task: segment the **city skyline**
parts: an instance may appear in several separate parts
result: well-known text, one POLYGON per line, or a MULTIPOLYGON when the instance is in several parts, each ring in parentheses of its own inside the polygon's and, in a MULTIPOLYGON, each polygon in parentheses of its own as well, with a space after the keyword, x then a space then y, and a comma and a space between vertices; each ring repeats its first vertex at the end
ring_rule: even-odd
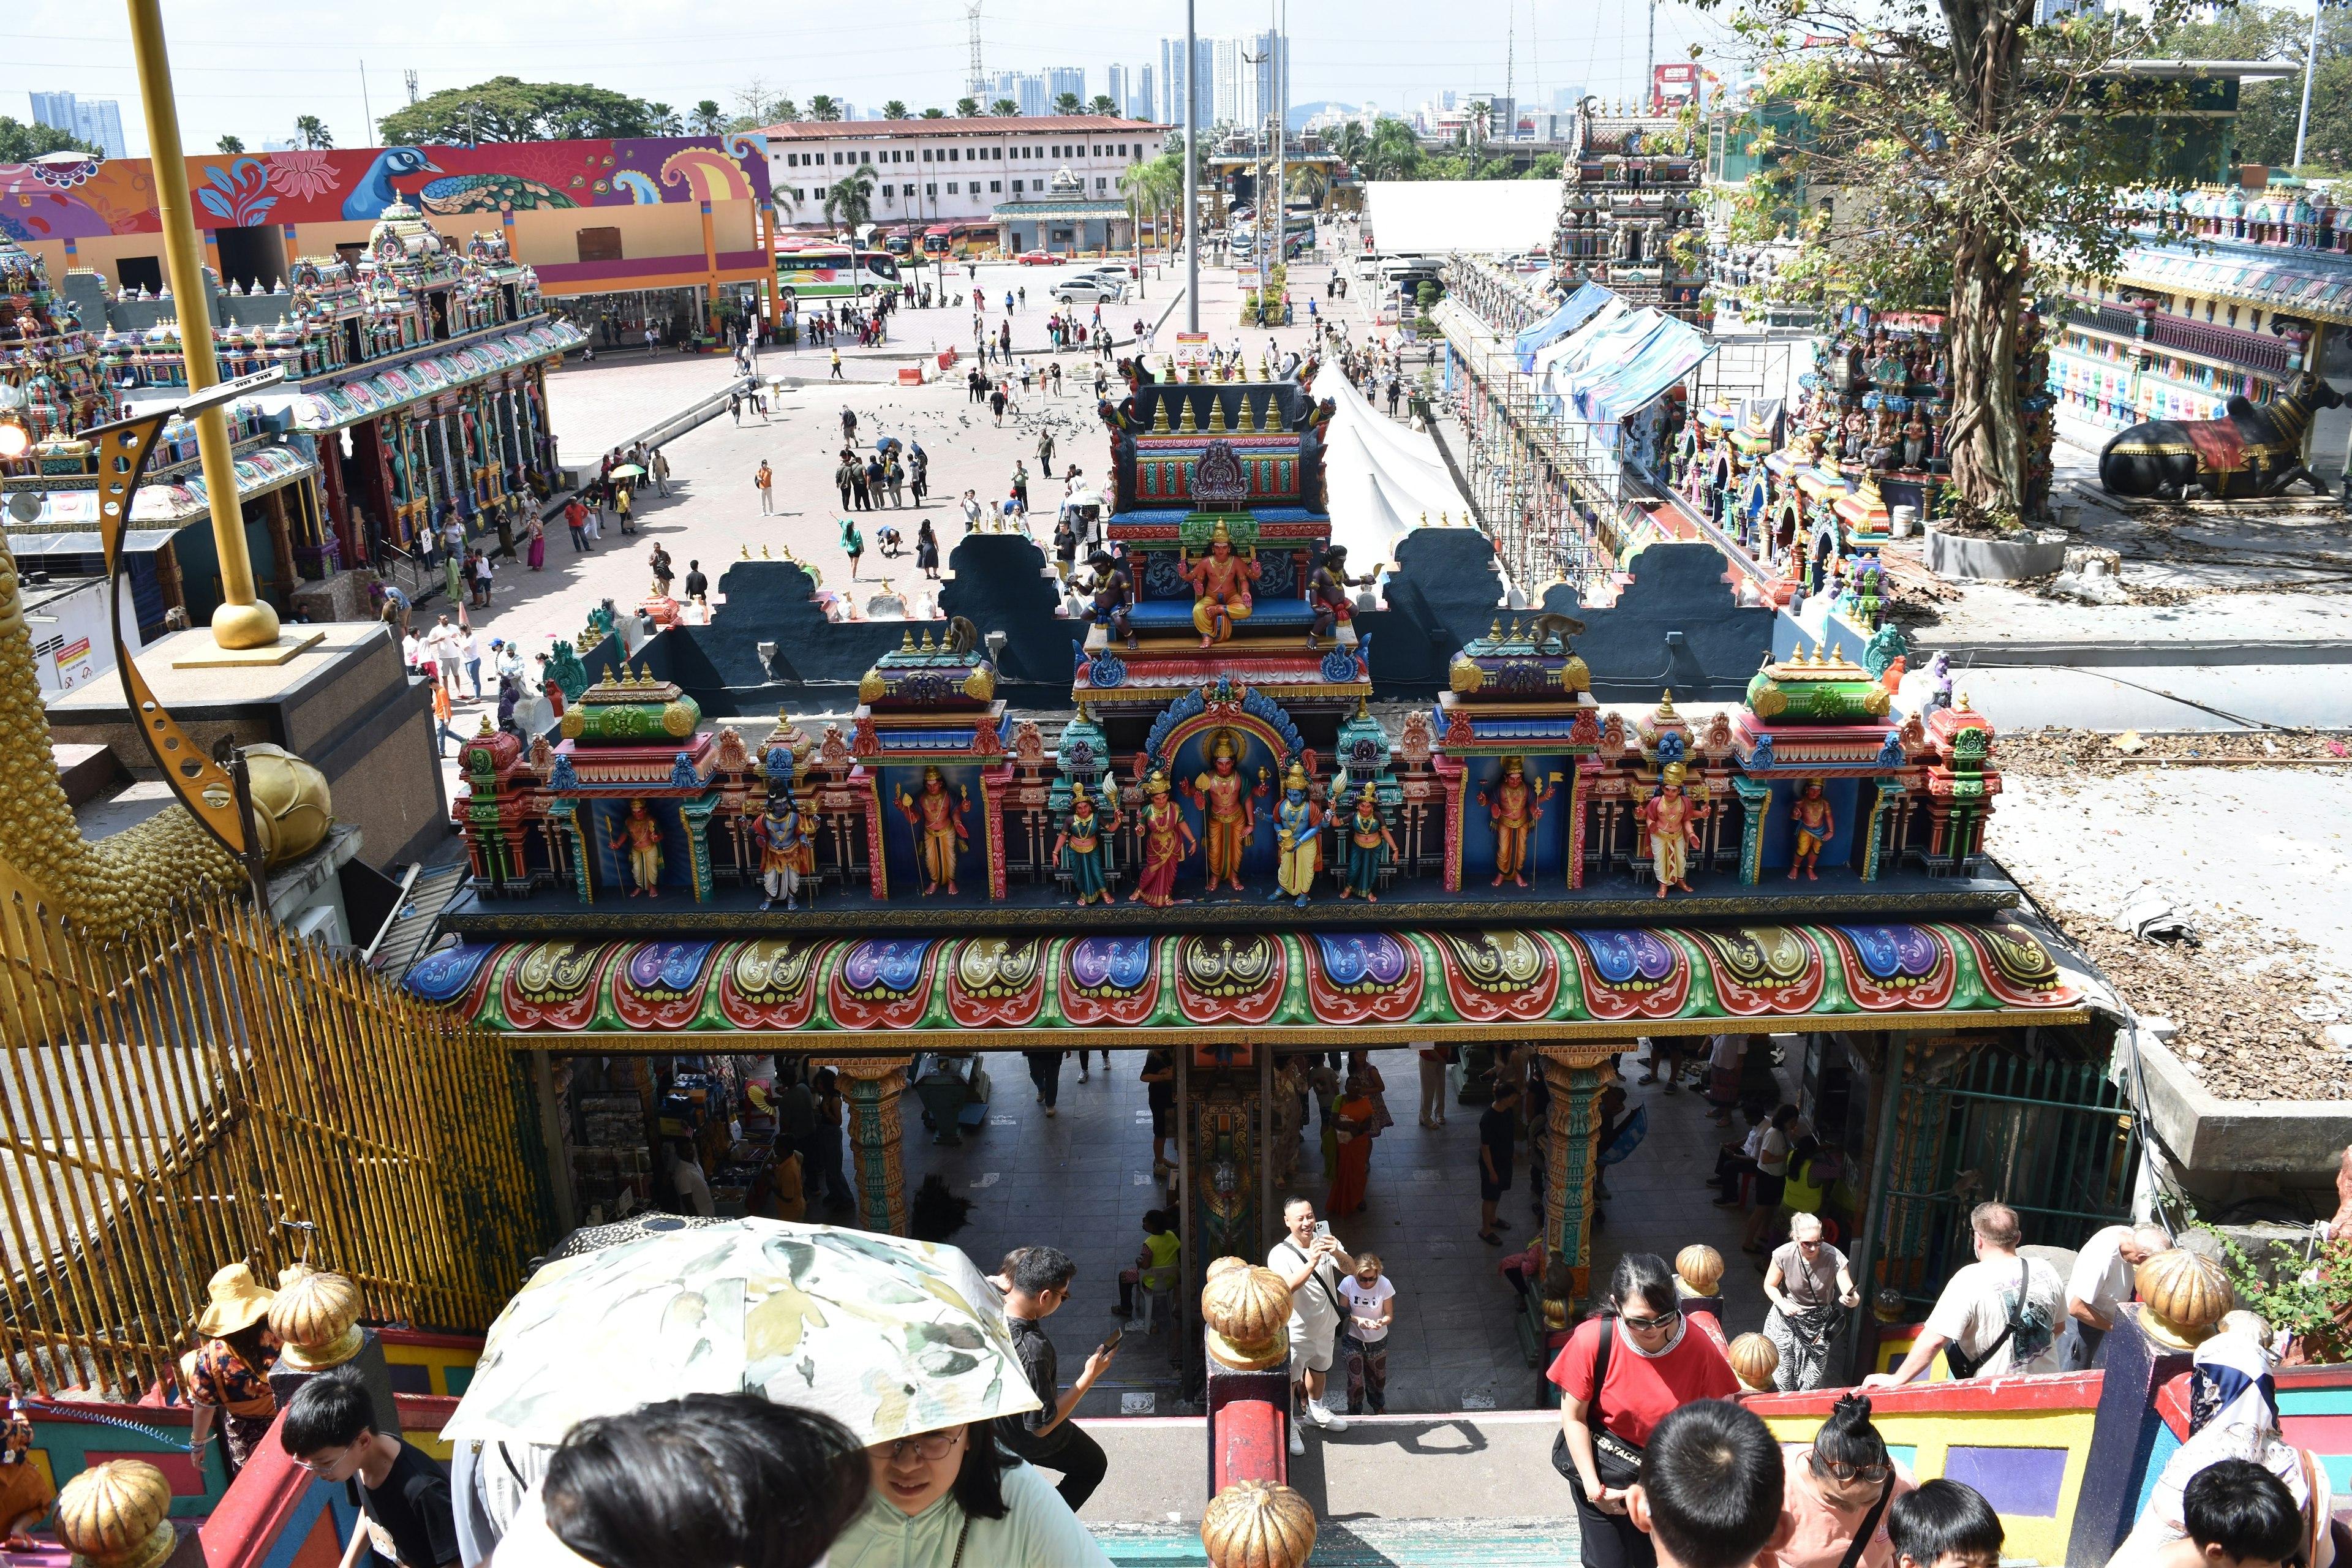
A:
MULTIPOLYGON (((874 0, 852 28, 812 35, 805 27, 755 26, 706 41, 699 14, 676 0, 586 0, 567 11, 562 36, 549 36, 545 14, 529 6, 495 10, 423 0, 393 13, 323 13, 278 0, 183 0, 167 19, 184 141, 208 149, 225 133, 253 146, 285 136, 297 115, 317 114, 341 146, 375 143, 369 123, 407 101, 403 72, 415 68, 421 95, 509 74, 532 80, 583 81, 688 111, 706 98, 736 113, 735 95, 755 77, 803 107, 820 92, 869 110, 891 100, 950 111, 968 89, 969 52, 964 7, 940 0, 874 0), (250 47, 257 28, 279 40, 263 59, 250 47)), ((1513 83, 1521 105, 1548 102, 1559 80, 1584 81, 1603 97, 1632 96, 1643 77, 1645 16, 1580 3, 1542 16, 1534 27, 1521 6, 1513 50, 1502 10, 1438 41, 1417 37, 1427 17, 1392 0, 1369 0, 1345 16, 1292 14, 1291 103, 1368 100, 1407 110, 1454 82, 1513 83), (1374 40, 1410 37, 1411 47, 1374 40)), ((127 153, 147 151, 126 26, 121 15, 53 0, 17 0, 0 77, 0 113, 22 114, 28 93, 58 91, 121 102, 127 153)), ((1128 12, 1071 48, 1067 14, 1032 0, 990 0, 982 17, 982 67, 992 83, 999 71, 1081 64, 1093 97, 1114 63, 1134 72, 1133 99, 1148 69, 1152 116, 1171 119, 1160 39, 1181 34, 1181 11, 1128 12)), ((1685 59, 1691 43, 1716 39, 1716 26, 1689 10, 1662 5, 1657 14, 1657 59, 1685 59)), ((1200 37, 1249 37, 1266 30, 1267 8, 1211 2, 1199 7, 1200 37)))

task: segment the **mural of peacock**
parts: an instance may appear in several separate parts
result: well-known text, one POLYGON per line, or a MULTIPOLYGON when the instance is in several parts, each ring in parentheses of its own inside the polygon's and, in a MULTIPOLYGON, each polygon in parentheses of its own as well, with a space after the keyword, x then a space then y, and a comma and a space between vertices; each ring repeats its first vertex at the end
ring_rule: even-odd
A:
POLYGON ((402 200, 392 182, 394 175, 443 172, 422 150, 412 146, 388 147, 379 153, 345 203, 341 214, 347 221, 373 222, 381 216, 385 208, 402 200))
POLYGON ((428 183, 418 193, 418 201, 425 210, 442 215, 496 211, 510 208, 515 210, 574 208, 580 204, 542 182, 520 175, 494 173, 450 176, 428 183))

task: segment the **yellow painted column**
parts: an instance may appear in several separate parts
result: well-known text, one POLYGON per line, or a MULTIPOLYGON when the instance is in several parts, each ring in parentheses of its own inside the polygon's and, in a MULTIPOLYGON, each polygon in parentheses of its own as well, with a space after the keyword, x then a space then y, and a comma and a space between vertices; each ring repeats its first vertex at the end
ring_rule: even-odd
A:
MULTIPOLYGON (((158 0, 128 0, 130 24, 153 169, 156 202, 190 390, 200 391, 220 381, 158 0)), ((215 642, 224 649, 251 649, 276 643, 280 625, 275 608, 258 600, 242 518, 225 410, 215 407, 198 416, 195 422, 200 458, 213 524, 223 598, 211 621, 215 642)))
POLYGON ((706 292, 707 318, 710 333, 715 337, 719 334, 719 289, 716 247, 713 208, 710 201, 704 200, 699 203, 702 237, 707 271, 706 292))

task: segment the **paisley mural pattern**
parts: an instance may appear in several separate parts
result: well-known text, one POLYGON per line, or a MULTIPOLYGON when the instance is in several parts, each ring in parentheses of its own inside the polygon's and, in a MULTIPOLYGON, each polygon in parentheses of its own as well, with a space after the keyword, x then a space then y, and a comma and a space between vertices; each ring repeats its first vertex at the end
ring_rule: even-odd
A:
POLYGON ((2033 928, 2005 919, 1980 924, 1759 927, 1743 929, 1458 930, 857 939, 814 937, 634 943, 571 940, 446 947, 416 964, 405 983, 419 999, 462 1011, 485 1028, 524 1035, 698 1032, 807 1036, 876 1031, 923 1036, 995 1035, 990 1045, 1019 1045, 1041 1030, 1118 1044, 1132 1030, 1327 1031, 1365 1027, 1523 1039, 1527 1031, 1601 1037, 1665 1023, 1693 1026, 1757 1018, 1851 1018, 1892 1013, 2030 1016, 2075 1008, 2081 1001, 2033 928))
POLYGON ((1390 931, 1315 934, 1303 940, 1308 999, 1316 1022, 1338 1026, 1364 1023, 1404 1023, 1420 1015, 1424 986, 1422 951, 1407 939, 1390 931))
POLYGON ((1035 1020, 1045 1001, 1045 943, 1042 939, 990 936, 970 939, 959 944, 948 969, 947 1001, 950 1016, 958 1027, 1023 1027, 1035 1020))

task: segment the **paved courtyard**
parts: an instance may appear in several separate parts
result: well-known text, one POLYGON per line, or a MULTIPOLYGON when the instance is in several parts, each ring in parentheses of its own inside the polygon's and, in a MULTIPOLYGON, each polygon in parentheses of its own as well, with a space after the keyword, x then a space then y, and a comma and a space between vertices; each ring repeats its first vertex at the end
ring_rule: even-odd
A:
MULTIPOLYGON (((908 1192, 935 1171, 976 1206, 954 1243, 987 1269, 1015 1246, 1049 1242, 1070 1253, 1081 1270, 1070 1301, 1051 1325, 1068 1370, 1116 1327, 1117 1277, 1141 1246, 1143 1214, 1168 1202, 1167 1189, 1154 1179, 1149 1111, 1139 1074, 1143 1052, 1089 1053, 1089 1080, 1080 1084, 1076 1054, 1064 1064, 1056 1116, 1045 1116, 1020 1054, 996 1053, 985 1058, 993 1085, 988 1126, 954 1147, 934 1144, 911 1090, 901 1101, 908 1192)), ((1411 1049, 1372 1052, 1395 1123, 1376 1140, 1366 1208, 1334 1223, 1334 1232, 1352 1253, 1378 1252, 1399 1294, 1390 1366, 1390 1410, 1398 1415, 1539 1407, 1540 1371, 1528 1364, 1514 1325, 1517 1298, 1496 1264, 1533 1237, 1537 1220, 1523 1147, 1512 1190, 1501 1206, 1506 1246, 1491 1247, 1477 1238, 1477 1107, 1449 1103, 1446 1126, 1427 1130, 1417 1125, 1418 1060, 1411 1049)), ((1622 1250, 1654 1250, 1670 1258, 1684 1246, 1704 1241, 1726 1255, 1728 1334, 1762 1326, 1761 1274, 1738 1249, 1739 1212, 1711 1207, 1714 1191, 1705 1184, 1722 1138, 1698 1093, 1638 1086, 1639 1058, 1629 1054, 1619 1062, 1633 1105, 1648 1106, 1649 1133, 1629 1160, 1609 1172, 1602 1225, 1593 1239, 1596 1290, 1622 1250)), ((1086 1416, 1178 1414, 1180 1389, 1165 1333, 1148 1336, 1133 1328, 1112 1370, 1080 1406, 1086 1416)), ((1320 1203, 1327 1190, 1318 1139, 1310 1126, 1298 1162, 1296 1191, 1320 1203)))

